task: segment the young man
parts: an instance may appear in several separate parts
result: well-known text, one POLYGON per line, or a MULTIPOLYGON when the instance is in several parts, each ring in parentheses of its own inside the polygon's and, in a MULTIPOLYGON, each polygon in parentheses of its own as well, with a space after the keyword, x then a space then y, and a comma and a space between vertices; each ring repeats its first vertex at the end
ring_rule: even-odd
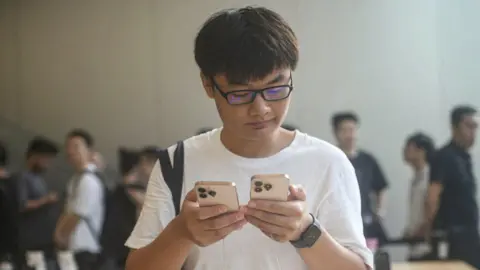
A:
MULTIPOLYGON (((185 159, 183 202, 180 214, 176 217, 171 193, 164 180, 159 165, 155 166, 148 185, 146 200, 136 227, 126 244, 132 249, 125 269, 181 269, 203 269, 207 270, 240 269, 262 270, 277 269, 311 269, 362 270, 372 267, 372 255, 366 246, 362 231, 360 198, 354 170, 346 156, 334 146, 300 132, 293 132, 281 128, 290 104, 290 94, 294 88, 293 78, 298 59, 298 42, 292 30, 280 15, 261 6, 221 11, 209 18, 197 35, 195 42, 195 56, 206 95, 215 103, 224 127, 184 141, 185 159), (226 214, 223 206, 199 207, 193 189, 195 181, 231 181, 236 183, 241 210, 226 214), (254 174, 286 173, 291 177, 290 198, 287 202, 249 201, 250 179, 254 174)), ((175 147, 169 147, 171 157, 175 147)))
POLYGON ((479 215, 479 209, 476 200, 476 181, 473 170, 472 158, 469 151, 474 144, 479 121, 476 108, 468 106, 458 106, 451 111, 452 140, 438 151, 431 166, 430 183, 428 194, 428 210, 426 223, 435 229, 445 230, 448 234, 450 246, 449 257, 456 260, 463 260, 480 270, 480 238, 478 229, 479 215))
POLYGON ((53 237, 58 212, 55 206, 58 200, 56 192, 49 191, 47 184, 44 179, 44 174, 50 167, 58 152, 57 146, 52 142, 41 137, 37 137, 30 141, 26 153, 26 168, 18 176, 14 177, 16 183, 17 197, 20 212, 19 219, 19 244, 23 252, 43 250, 48 269, 55 269, 56 259, 53 237))
POLYGON ((332 127, 340 149, 345 153, 352 163, 356 173, 360 190, 362 205, 362 215, 365 227, 365 236, 368 238, 375 238, 379 240, 381 244, 385 243, 386 237, 380 222, 379 218, 383 216, 385 208, 384 203, 384 198, 388 185, 381 168, 373 155, 365 151, 361 150, 357 147, 357 134, 359 119, 354 113, 348 112, 342 112, 335 114, 332 118, 332 127))
MULTIPOLYGON (((435 150, 433 140, 428 136, 422 133, 415 133, 407 138, 403 154, 405 162, 413 169, 413 176, 410 182, 409 213, 408 212, 407 225, 404 234, 404 238, 422 238, 426 236, 427 228, 425 222, 425 212, 427 197, 427 190, 429 185, 430 169, 429 165, 433 157, 435 150)), ((412 246, 410 253, 410 260, 418 259, 427 254, 430 250, 422 245, 412 246)))
POLYGON ((66 149, 68 158, 75 171, 75 174, 67 185, 67 204, 64 212, 58 222, 55 234, 55 241, 60 248, 68 249, 73 252, 79 270, 95 269, 95 265, 97 261, 100 250, 99 239, 103 223, 104 215, 104 186, 99 178, 95 173, 96 167, 91 161, 92 153, 94 142, 92 136, 86 131, 79 129, 75 129, 68 134, 66 140, 66 149))

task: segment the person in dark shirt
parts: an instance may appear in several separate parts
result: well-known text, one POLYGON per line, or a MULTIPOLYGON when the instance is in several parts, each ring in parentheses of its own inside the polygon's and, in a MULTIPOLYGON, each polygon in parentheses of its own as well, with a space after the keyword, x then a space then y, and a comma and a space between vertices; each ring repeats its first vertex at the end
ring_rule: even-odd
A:
POLYGON ((106 261, 106 265, 109 265, 111 269, 125 269, 125 263, 130 250, 124 244, 133 229, 135 225, 143 203, 146 187, 146 183, 139 180, 139 168, 140 154, 136 151, 121 148, 118 153, 119 155, 119 168, 122 175, 122 185, 117 186, 111 198, 113 207, 106 217, 104 225, 106 229, 102 237, 103 254, 106 261))
POLYGON ((362 214, 364 223, 365 235, 368 238, 376 238, 381 246, 387 241, 386 236, 380 221, 380 217, 383 216, 384 202, 384 195, 388 185, 381 168, 373 155, 357 148, 357 131, 359 122, 359 118, 353 113, 349 112, 341 112, 333 115, 332 120, 333 131, 338 143, 338 147, 343 150, 350 160, 355 169, 359 185, 362 204, 362 214))
POLYGON ((44 252, 44 254, 48 269, 55 269, 55 259, 53 239, 53 231, 55 227, 56 219, 55 210, 57 199, 57 194, 49 191, 43 176, 44 172, 49 168, 54 158, 58 152, 57 146, 49 140, 40 137, 36 137, 29 142, 26 153, 26 169, 14 176, 19 209, 19 242, 21 249, 25 252, 34 250, 35 251, 39 250, 44 252))
POLYGON ((469 151, 474 144, 478 125, 477 110, 469 106, 458 106, 451 111, 451 118, 452 140, 438 151, 431 166, 430 183, 428 194, 428 205, 427 222, 431 228, 443 230, 447 232, 450 244, 449 255, 450 259, 463 260, 480 270, 480 238, 478 229, 479 215, 479 210, 476 200, 476 181, 473 171, 472 160, 469 151))
POLYGON ((13 263, 15 265, 20 265, 22 260, 18 246, 18 234, 16 196, 15 198, 13 181, 6 167, 8 162, 8 153, 5 145, 0 141, 0 263, 5 262, 13 263))

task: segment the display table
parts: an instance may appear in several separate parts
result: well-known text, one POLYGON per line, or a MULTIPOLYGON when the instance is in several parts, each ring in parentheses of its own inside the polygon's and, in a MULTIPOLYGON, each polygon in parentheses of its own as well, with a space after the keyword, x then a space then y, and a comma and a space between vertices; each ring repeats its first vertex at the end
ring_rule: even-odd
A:
POLYGON ((394 263, 392 269, 393 270, 473 270, 475 269, 466 264, 462 262, 413 262, 411 263, 394 263))

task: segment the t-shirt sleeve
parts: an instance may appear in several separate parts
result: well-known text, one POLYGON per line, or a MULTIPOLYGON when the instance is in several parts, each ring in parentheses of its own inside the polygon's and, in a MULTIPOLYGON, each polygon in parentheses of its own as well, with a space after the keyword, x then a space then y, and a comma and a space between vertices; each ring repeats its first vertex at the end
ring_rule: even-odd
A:
POLYGON ((319 195, 320 200, 315 214, 323 228, 327 232, 341 245, 359 255, 370 268, 373 269, 373 254, 367 247, 365 238, 363 232, 363 224, 361 214, 361 203, 359 187, 354 168, 346 156, 342 154, 338 154, 339 156, 333 160, 329 167, 323 188, 319 195))
POLYGON ((436 183, 445 184, 446 177, 447 171, 447 164, 448 164, 445 160, 445 155, 440 154, 442 153, 437 153, 432 160, 431 164, 430 165, 430 182, 432 183, 436 183))
POLYGON ((91 174, 84 174, 78 182, 73 194, 73 199, 69 206, 69 211, 81 217, 86 217, 90 216, 93 211, 99 204, 103 204, 103 188, 100 180, 91 174))
POLYGON ((376 159, 372 157, 373 172, 372 187, 375 192, 380 192, 388 187, 388 183, 382 170, 379 164, 376 159))
POLYGON ((152 242, 175 216, 175 211, 170 190, 164 180, 163 177, 159 162, 157 161, 151 173, 147 188, 145 199, 142 210, 134 229, 130 236, 127 240, 125 245, 130 248, 137 249, 144 247, 152 242))
POLYGON ((20 211, 24 211, 26 209, 27 203, 29 199, 28 185, 27 180, 23 175, 19 175, 14 185, 15 190, 18 203, 18 206, 20 211))

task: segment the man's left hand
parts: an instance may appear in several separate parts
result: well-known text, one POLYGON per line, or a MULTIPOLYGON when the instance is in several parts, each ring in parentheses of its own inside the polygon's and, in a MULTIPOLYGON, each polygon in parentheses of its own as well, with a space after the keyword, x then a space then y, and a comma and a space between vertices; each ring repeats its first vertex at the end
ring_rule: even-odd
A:
POLYGON ((290 194, 287 201, 283 202, 266 200, 254 200, 250 201, 247 207, 247 211, 245 216, 248 222, 257 227, 269 237, 279 242, 294 241, 299 239, 301 235, 313 222, 312 217, 307 211, 306 206, 306 194, 303 188, 301 187, 291 185, 289 188, 290 194))

